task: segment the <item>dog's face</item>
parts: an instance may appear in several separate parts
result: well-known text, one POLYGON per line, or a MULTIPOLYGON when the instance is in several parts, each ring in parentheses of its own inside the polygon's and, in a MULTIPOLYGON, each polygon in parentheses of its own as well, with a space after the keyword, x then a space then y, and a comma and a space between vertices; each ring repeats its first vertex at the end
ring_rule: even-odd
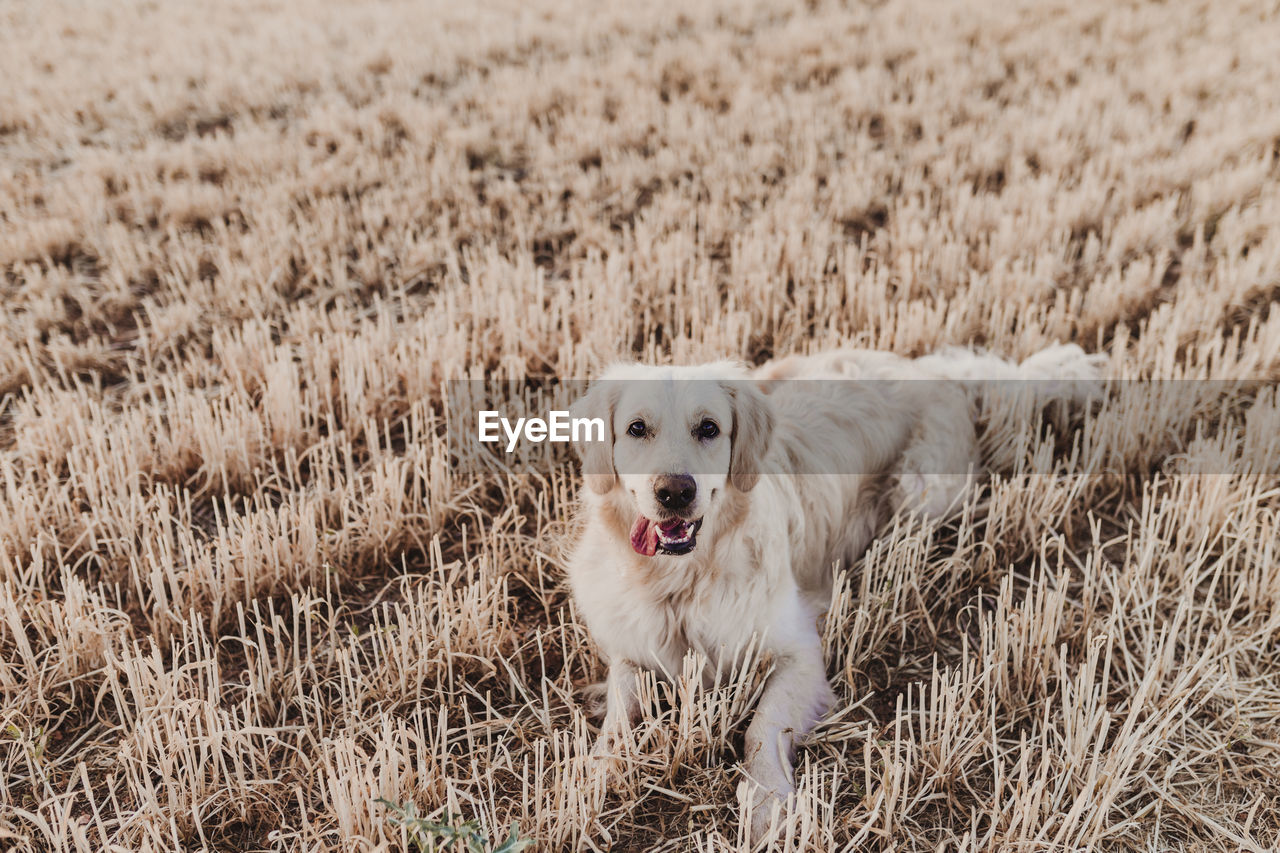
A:
POLYGON ((766 400, 741 368, 720 364, 696 368, 623 367, 610 370, 592 389, 581 408, 606 421, 608 441, 583 446, 584 473, 592 490, 603 495, 613 492, 635 513, 630 535, 633 549, 644 556, 693 553, 704 525, 714 532, 714 515, 729 490, 750 491, 758 478, 760 461, 767 448, 772 419, 766 400))
POLYGON ((631 382, 622 387, 613 416, 613 463, 623 489, 630 494, 640 515, 649 522, 633 530, 633 543, 642 554, 655 547, 669 554, 688 553, 696 546, 696 536, 704 515, 723 496, 730 468, 733 407, 728 393, 719 383, 697 381, 631 382))

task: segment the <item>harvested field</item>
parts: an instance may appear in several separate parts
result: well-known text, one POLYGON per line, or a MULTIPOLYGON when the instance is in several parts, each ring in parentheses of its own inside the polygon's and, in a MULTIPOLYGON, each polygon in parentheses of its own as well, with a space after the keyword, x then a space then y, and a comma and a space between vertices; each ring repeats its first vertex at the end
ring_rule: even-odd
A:
POLYGON ((565 592, 561 560, 579 480, 567 453, 533 466, 487 464, 447 439, 448 379, 588 377, 615 357, 681 362, 733 356, 750 362, 849 344, 920 355, 944 344, 974 344, 1014 358, 1068 339, 1107 356, 1112 377, 1186 380, 1147 421, 1078 413, 1067 428, 1024 418, 988 435, 999 470, 963 518, 936 528, 896 525, 843 578, 824 630, 829 671, 843 706, 801 749, 791 850, 1275 850, 1280 845, 1280 253, 1280 9, 1275 3, 694 2, 247 2, 10 0, 0 5, 0 848, 28 851, 357 851, 413 849, 386 800, 501 842, 513 820, 534 849, 739 850, 738 761, 756 670, 711 690, 681 679, 639 725, 621 784, 610 789, 590 760, 586 689, 604 670, 565 592), (1087 466, 1072 445, 1102 448, 1087 466))

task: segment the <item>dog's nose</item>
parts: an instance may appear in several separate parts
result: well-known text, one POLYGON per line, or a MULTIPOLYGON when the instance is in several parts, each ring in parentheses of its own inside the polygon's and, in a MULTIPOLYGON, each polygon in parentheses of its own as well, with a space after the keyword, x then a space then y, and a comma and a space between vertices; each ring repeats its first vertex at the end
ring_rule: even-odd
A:
POLYGON ((696 495, 696 483, 693 477, 688 475, 664 475, 655 481, 655 496, 661 506, 671 510, 682 510, 691 504, 696 495))

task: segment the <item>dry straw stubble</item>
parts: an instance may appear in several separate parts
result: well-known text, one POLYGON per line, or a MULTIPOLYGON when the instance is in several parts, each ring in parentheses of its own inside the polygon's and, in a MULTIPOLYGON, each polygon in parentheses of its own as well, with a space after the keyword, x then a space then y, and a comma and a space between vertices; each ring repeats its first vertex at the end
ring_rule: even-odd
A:
MULTIPOLYGON (((742 721, 762 671, 743 672, 717 689, 657 684, 614 792, 584 759, 591 736, 584 689, 602 669, 563 589, 559 559, 578 483, 568 460, 533 469, 455 464, 444 397, 447 379, 581 377, 619 353, 647 359, 762 358, 849 344, 912 354, 972 341, 1014 357, 1066 338, 1108 355, 1113 376, 1169 379, 1276 378, 1280 345, 1280 16, 1273 4, 677 3, 361 4, 293 0, 277 5, 7 3, 0 10, 0 807, 4 844, 33 850, 384 850, 405 843, 378 798, 477 821, 495 839, 513 819, 542 848, 735 849, 741 837, 733 795, 742 721)), ((829 669, 846 709, 822 726, 801 754, 795 849, 1274 849, 1280 842, 1280 641, 1275 393, 1237 390, 1167 409, 1161 432, 1136 430, 1102 412, 1074 426, 1111 464, 1086 471, 1066 441, 1024 419, 992 426, 1002 472, 959 522, 934 530, 896 525, 842 578, 825 630, 829 669)))

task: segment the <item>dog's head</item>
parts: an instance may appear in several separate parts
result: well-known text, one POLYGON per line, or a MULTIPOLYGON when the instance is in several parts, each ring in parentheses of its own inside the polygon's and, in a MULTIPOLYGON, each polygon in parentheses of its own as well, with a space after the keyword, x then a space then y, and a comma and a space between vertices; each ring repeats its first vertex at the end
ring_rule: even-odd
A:
POLYGON ((604 374, 575 407, 575 414, 605 420, 605 440, 580 444, 585 482, 595 494, 610 496, 632 512, 631 545, 642 556, 691 554, 704 527, 714 532, 714 515, 731 492, 745 493, 755 487, 773 428, 773 417, 768 401, 742 367, 725 362, 695 367, 615 366, 604 374))

